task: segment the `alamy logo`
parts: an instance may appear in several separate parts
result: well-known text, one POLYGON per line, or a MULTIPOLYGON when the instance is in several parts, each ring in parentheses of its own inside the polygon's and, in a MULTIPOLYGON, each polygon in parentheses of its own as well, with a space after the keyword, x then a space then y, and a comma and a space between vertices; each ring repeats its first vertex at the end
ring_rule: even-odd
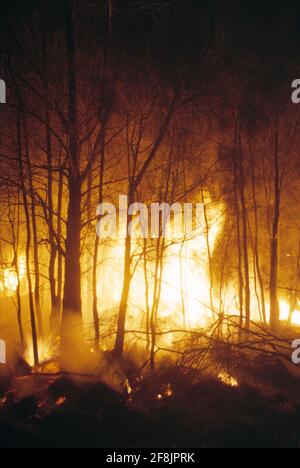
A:
POLYGON ((292 92, 291 99, 294 104, 299 104, 300 102, 300 79, 295 79, 292 83, 292 88, 294 91, 292 92))
POLYGON ((188 203, 181 204, 177 203, 170 204, 166 203, 152 203, 150 207, 143 203, 134 203, 128 206, 128 197, 125 195, 119 195, 119 208, 110 203, 103 203, 98 206, 96 215, 100 218, 97 227, 97 234, 100 239, 114 239, 130 237, 137 239, 148 238, 156 239, 162 237, 173 240, 191 237, 198 235, 204 232, 204 203, 198 203, 194 204, 188 203), (128 226, 128 217, 130 217, 130 222, 128 226))
POLYGON ((5 341, 1 340, 0 341, 0 364, 5 364, 6 362, 6 345, 5 341))
POLYGON ((4 80, 0 79, 0 104, 6 104, 6 84, 4 80))
POLYGON ((292 353, 292 360, 293 364, 299 365, 300 363, 300 339, 297 339, 292 342, 292 348, 296 350, 292 353))

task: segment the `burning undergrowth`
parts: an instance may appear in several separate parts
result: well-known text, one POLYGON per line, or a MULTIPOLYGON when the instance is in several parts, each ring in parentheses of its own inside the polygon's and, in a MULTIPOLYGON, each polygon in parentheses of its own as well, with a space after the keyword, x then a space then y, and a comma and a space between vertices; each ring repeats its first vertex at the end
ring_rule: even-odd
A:
MULTIPOLYGON (((232 361, 230 368, 220 361, 214 372, 176 364, 170 360, 162 360, 153 371, 135 366, 132 360, 115 365, 114 370, 122 368, 124 378, 117 391, 102 381, 100 375, 90 375, 61 373, 55 374, 29 373, 20 377, 2 372, 1 382, 7 384, 1 386, 0 403, 0 445, 4 447, 189 447, 268 447, 283 446, 300 447, 300 378, 292 375, 281 359, 271 357, 262 365, 254 359, 250 362, 242 354, 237 367, 232 361), (283 382, 288 388, 284 389, 283 382)), ((111 361, 107 357, 106 366, 111 361)))
POLYGON ((288 329, 283 337, 275 337, 255 323, 246 334, 236 323, 235 319, 227 318, 204 329, 193 332, 179 333, 169 351, 157 349, 155 368, 151 370, 147 354, 134 345, 122 360, 117 360, 111 352, 96 350, 80 357, 77 372, 63 371, 57 354, 45 354, 45 360, 35 372, 25 359, 15 355, 8 366, 0 367, 0 447, 181 447, 300 447, 300 377, 297 373, 297 368, 288 365, 288 329))

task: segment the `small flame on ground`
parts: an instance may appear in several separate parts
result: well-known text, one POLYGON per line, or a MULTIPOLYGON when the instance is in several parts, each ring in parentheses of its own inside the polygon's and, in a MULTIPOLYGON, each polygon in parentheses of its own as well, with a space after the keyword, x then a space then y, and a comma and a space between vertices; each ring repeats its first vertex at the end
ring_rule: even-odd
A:
POLYGON ((64 405, 67 399, 65 399, 67 398, 62 396, 58 398, 55 404, 59 407, 64 405))
MULTIPOLYGON (((38 341, 38 345, 39 361, 40 365, 47 363, 48 372, 54 371, 53 372, 57 371, 56 363, 50 361, 55 357, 56 353, 54 344, 45 338, 38 341)), ((34 367, 34 360, 33 347, 31 341, 25 350, 24 357, 27 363, 32 367, 34 367)))
POLYGON ((168 398, 172 397, 174 393, 172 387, 170 383, 168 383, 168 384, 162 387, 162 393, 159 393, 156 397, 157 400, 162 400, 164 398, 168 398))
POLYGON ((229 374, 227 372, 223 371, 218 374, 218 379, 223 383, 226 385, 233 387, 237 387, 238 385, 238 381, 229 374))
POLYGON ((165 392, 165 396, 167 397, 171 397, 173 395, 173 391, 171 385, 172 384, 168 384, 165 392))
MULTIPOLYGON (((284 300, 280 300, 280 320, 283 321, 287 321, 289 320, 290 310, 290 304, 286 301, 284 300)), ((291 318, 292 319, 291 321, 293 325, 300 325, 300 312, 299 310, 295 310, 291 318)))
POLYGON ((124 383, 125 389, 127 393, 129 396, 132 395, 133 391, 132 387, 131 387, 128 379, 126 379, 126 381, 124 383))
MULTIPOLYGON (((0 290, 1 292, 5 292, 9 295, 14 295, 17 290, 19 283, 18 277, 16 269, 16 268, 11 267, 13 268, 5 268, 2 273, 2 278, 0 281, 0 290)), ((19 274, 19 279, 22 280, 25 275, 26 271, 26 264, 25 259, 22 255, 19 260, 18 272, 19 274)))

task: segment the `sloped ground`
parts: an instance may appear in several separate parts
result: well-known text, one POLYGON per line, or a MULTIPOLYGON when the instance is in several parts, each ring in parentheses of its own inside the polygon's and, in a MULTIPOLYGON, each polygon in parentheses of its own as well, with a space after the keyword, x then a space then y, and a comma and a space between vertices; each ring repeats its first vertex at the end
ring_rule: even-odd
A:
POLYGON ((132 385, 132 392, 121 394, 94 380, 77 377, 61 376, 56 378, 44 376, 29 376, 17 381, 19 386, 24 384, 27 396, 17 397, 13 384, 8 392, 2 388, 2 397, 0 405, 0 447, 97 447, 112 448, 133 447, 180 448, 233 447, 300 447, 300 405, 299 380, 292 377, 288 384, 290 390, 293 385, 296 391, 286 394, 280 389, 275 391, 278 381, 281 387, 283 380, 287 378, 286 369, 273 362, 273 368, 269 363, 264 369, 251 367, 252 378, 260 379, 267 388, 267 392, 244 383, 237 387, 228 386, 219 381, 181 370, 175 367, 158 371, 154 374, 136 380, 132 385), (37 386, 39 391, 32 392, 37 386))

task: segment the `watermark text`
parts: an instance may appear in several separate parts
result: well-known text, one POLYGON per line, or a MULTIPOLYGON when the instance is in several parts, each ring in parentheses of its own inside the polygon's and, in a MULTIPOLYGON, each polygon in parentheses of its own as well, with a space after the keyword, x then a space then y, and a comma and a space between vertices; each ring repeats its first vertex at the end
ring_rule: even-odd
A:
POLYGON ((292 83, 292 87, 293 91, 291 97, 292 103, 295 104, 299 104, 300 102, 300 79, 295 79, 292 83))
POLYGON ((0 339, 0 364, 5 364, 6 362, 6 345, 5 341, 0 339))
POLYGON ((97 215, 99 219, 97 226, 97 234, 100 239, 117 239, 131 237, 136 239, 147 238, 157 239, 161 237, 174 240, 191 237, 195 235, 200 235, 204 232, 205 220, 204 203, 175 203, 171 204, 167 203, 153 203, 149 206, 143 203, 134 203, 128 206, 128 197, 120 194, 118 207, 111 203, 103 203, 98 206, 97 211, 97 215))
POLYGON ((6 104, 6 84, 4 80, 0 79, 0 104, 6 104))

